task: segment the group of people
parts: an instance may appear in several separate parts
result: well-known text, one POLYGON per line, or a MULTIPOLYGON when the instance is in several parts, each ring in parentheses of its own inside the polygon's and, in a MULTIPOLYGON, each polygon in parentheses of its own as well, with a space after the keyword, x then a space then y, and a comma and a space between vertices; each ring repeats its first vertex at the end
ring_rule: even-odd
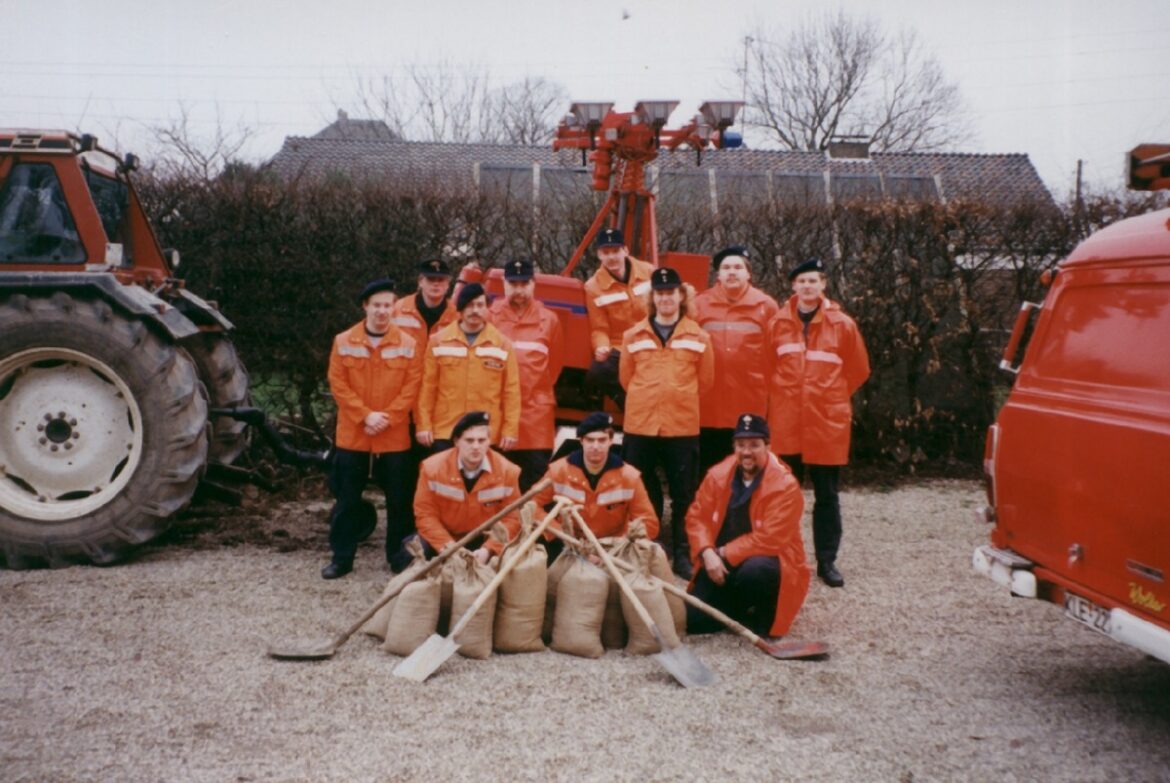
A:
MULTIPOLYGON (((599 537, 623 535, 635 519, 672 554, 674 571, 689 580, 692 592, 768 636, 783 635, 803 601, 810 578, 800 532, 802 475, 811 475, 815 498, 813 531, 818 576, 831 587, 845 584, 835 562, 842 534, 837 478, 848 457, 852 395, 869 375, 868 357, 855 323, 825 296, 825 266, 813 258, 789 273, 794 295, 782 306, 751 283, 751 259, 745 247, 728 247, 713 256, 716 285, 696 296, 674 268, 652 266, 630 256, 620 230, 608 229, 597 237, 598 270, 584 285, 593 357, 584 382, 600 403, 607 396, 623 414, 621 454, 613 447, 616 431, 612 414, 600 410, 587 416, 576 429, 581 448, 552 464, 556 405, 553 388, 563 365, 563 336, 558 316, 534 298, 534 265, 521 259, 504 265, 504 295, 491 303, 473 274, 448 295, 452 274, 440 258, 420 264, 417 293, 398 300, 391 280, 374 280, 360 294, 366 318, 335 338, 328 377, 339 411, 331 486, 337 501, 330 517, 331 562, 321 572, 328 580, 350 572, 358 542, 371 531, 360 509, 363 487, 374 481, 387 497, 387 560, 395 571, 407 565, 406 540, 418 535, 428 555, 450 545, 547 475, 552 483, 537 499, 544 505, 560 494, 583 506, 583 519, 599 537), (670 501, 669 520, 664 519, 662 469, 670 501)), ((471 547, 484 563, 500 544, 486 536, 471 547)), ((687 617, 692 631, 711 630, 705 617, 687 617)), ((520 521, 513 513, 503 521, 513 537, 520 521)))

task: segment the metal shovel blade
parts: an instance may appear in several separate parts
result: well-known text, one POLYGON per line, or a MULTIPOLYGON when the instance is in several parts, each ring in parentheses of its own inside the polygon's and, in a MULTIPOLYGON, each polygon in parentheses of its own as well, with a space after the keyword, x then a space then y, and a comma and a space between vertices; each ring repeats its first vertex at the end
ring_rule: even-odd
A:
POLYGON ((829 649, 827 643, 820 641, 803 641, 799 640, 781 641, 768 641, 761 639, 757 645, 759 648, 775 658, 784 660, 791 659, 816 659, 828 657, 829 649))
POLYGON ((337 644, 336 639, 320 639, 308 641, 301 640, 277 642, 268 648, 267 653, 270 657, 280 660, 317 660, 329 658, 336 652, 337 644))
POLYGON ((672 648, 668 647, 662 637, 659 628, 655 625, 650 628, 662 651, 653 655, 667 672, 685 687, 702 687, 716 683, 716 676, 694 652, 682 644, 672 648))
POLYGON ((399 662, 392 672, 393 675, 417 682, 423 682, 440 667, 443 663, 456 653, 460 645, 451 638, 432 634, 425 642, 418 647, 406 658, 399 662))

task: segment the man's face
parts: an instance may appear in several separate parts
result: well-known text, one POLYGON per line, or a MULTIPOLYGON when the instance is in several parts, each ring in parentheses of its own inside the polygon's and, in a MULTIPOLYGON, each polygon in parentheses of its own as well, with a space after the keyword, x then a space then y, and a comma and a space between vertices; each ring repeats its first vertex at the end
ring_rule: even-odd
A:
POLYGON ((763 469, 767 463, 769 451, 767 441, 762 438, 752 438, 746 437, 734 439, 734 451, 738 464, 745 478, 750 479, 763 469))
POLYGON ((509 305, 517 309, 524 309, 532 300, 534 289, 534 280, 520 281, 512 281, 504 280, 504 292, 506 300, 509 305))
POLYGON ((461 312, 460 317, 461 328, 466 332, 477 333, 483 329, 486 324, 488 308, 486 295, 481 295, 467 303, 461 312))
POLYGON ((826 279, 823 273, 813 271, 798 274, 792 281, 792 289, 800 304, 809 305, 816 305, 820 300, 826 287, 826 279))
POLYGON ((394 293, 387 291, 381 291, 370 296, 363 304, 363 308, 366 314, 366 325, 370 331, 377 333, 384 333, 389 327, 396 298, 394 293))
POLYGON ((717 283, 730 293, 738 293, 746 289, 750 281, 750 271, 745 260, 738 256, 728 256, 722 260, 717 272, 717 283))
POLYGON ((593 472, 597 472, 606 462, 613 439, 612 432, 605 430, 587 433, 580 439, 585 463, 593 472))
POLYGON ((652 296, 656 311, 658 315, 666 319, 670 319, 678 315, 683 296, 681 288, 669 288, 667 289, 656 289, 652 291, 652 296))
POLYGON ((604 267, 612 274, 616 276, 620 276, 624 274, 625 262, 628 255, 628 250, 626 246, 611 246, 599 247, 597 250, 598 257, 604 267))
POLYGON ((424 299, 428 305, 435 306, 446 295, 450 280, 450 276, 434 276, 420 275, 418 279, 418 288, 424 299))
POLYGON ((478 425, 466 429, 455 442, 458 457, 464 468, 471 469, 477 468, 482 462, 490 446, 490 428, 486 425, 478 425))

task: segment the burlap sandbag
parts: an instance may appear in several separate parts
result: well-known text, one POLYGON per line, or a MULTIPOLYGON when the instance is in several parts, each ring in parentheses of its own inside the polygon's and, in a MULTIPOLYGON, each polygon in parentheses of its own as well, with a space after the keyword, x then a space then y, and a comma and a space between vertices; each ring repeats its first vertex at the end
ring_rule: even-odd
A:
MULTIPOLYGON (((669 559, 664 549, 659 545, 647 538, 645 528, 641 520, 637 520, 630 524, 627 534, 628 545, 625 551, 627 561, 635 565, 644 564, 650 574, 670 584, 677 584, 669 559)), ((686 605, 683 599, 669 592, 663 591, 670 610, 676 634, 681 638, 686 632, 686 605)))
POLYGON ((557 586, 551 648, 559 652, 590 658, 596 658, 604 655, 604 648, 601 642, 601 629, 604 617, 609 583, 608 577, 601 569, 566 549, 562 556, 569 555, 572 559, 557 586))
MULTIPOLYGON (((402 585, 413 581, 415 577, 426 565, 426 561, 421 544, 416 538, 407 544, 407 551, 413 556, 410 564, 402 572, 391 577, 382 593, 382 598, 402 585)), ((392 599, 375 613, 360 629, 365 634, 384 640, 387 632, 387 628, 394 606, 397 601, 397 597, 392 599)))
MULTIPOLYGON (((547 555, 544 546, 538 543, 529 549, 519 560, 500 585, 494 621, 493 642, 495 651, 513 653, 543 651, 545 647, 542 636, 548 584, 547 555)), ((528 517, 516 540, 505 548, 500 558, 501 567, 516 559, 520 542, 530 534, 531 521, 528 517)))
MULTIPOLYGON (((609 586, 605 611, 601 632, 601 639, 604 649, 622 649, 627 644, 628 632, 622 611, 620 596, 620 588, 606 570, 609 586)), ((615 559, 627 544, 626 538, 601 538, 599 542, 615 559)))
MULTIPOLYGON (((626 580, 661 632, 668 647, 676 647, 680 642, 674 627, 672 617, 661 586, 650 578, 648 574, 636 572, 625 575, 626 580)), ((662 650, 648 628, 642 621, 636 609, 623 592, 621 596, 622 606, 629 632, 629 638, 626 648, 627 653, 638 655, 652 654, 662 650)))
POLYGON ((542 640, 548 645, 551 641, 554 622, 556 599, 559 582, 577 556, 566 547, 547 569, 546 592, 546 600, 544 612, 544 620, 542 632, 542 640))
POLYGON ((389 618, 382 650, 401 656, 407 656, 435 632, 439 614, 441 586, 439 574, 433 571, 426 578, 408 584, 394 601, 394 610, 389 618))
MULTIPOLYGON (((496 573, 487 565, 480 565, 472 552, 463 549, 451 558, 453 579, 452 584, 451 626, 456 625, 464 613, 476 600, 496 573)), ((484 659, 492 654, 492 629, 498 592, 493 593, 454 640, 459 643, 459 654, 469 658, 484 659)))

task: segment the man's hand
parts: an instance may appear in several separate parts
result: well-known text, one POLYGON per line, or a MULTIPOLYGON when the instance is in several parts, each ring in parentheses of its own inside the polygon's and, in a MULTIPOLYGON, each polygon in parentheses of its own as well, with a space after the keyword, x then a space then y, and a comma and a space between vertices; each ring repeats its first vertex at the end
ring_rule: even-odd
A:
POLYGON ((608 357, 612 349, 610 346, 602 346, 595 349, 594 358, 597 362, 604 362, 608 357))
POLYGON ((501 438, 499 446, 502 451, 511 451, 516 445, 518 440, 516 437, 504 436, 501 438))
POLYGON ((476 559, 480 565, 486 565, 491 557, 491 551, 485 547, 481 547, 476 550, 474 554, 476 559))
POLYGON ((364 418, 364 430, 367 435, 376 435, 387 429, 390 425, 390 417, 386 413, 378 411, 373 411, 364 418))
POLYGON ((432 447, 434 440, 432 431, 416 431, 416 439, 419 444, 426 447, 432 447))
POLYGON ((722 559, 714 548, 706 548, 702 553, 703 566, 708 576, 715 585, 719 586, 724 585, 728 572, 726 565, 722 559))

